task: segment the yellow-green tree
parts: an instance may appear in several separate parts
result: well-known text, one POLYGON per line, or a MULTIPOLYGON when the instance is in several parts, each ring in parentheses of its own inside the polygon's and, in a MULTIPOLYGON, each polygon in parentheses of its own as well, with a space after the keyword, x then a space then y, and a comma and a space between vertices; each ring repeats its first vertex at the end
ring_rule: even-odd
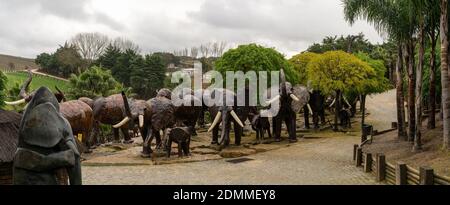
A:
POLYGON ((330 51, 313 58, 307 67, 308 79, 312 87, 319 90, 324 94, 330 94, 335 92, 337 100, 335 106, 335 124, 334 129, 338 130, 338 116, 341 106, 341 97, 343 92, 348 92, 349 90, 363 86, 365 80, 370 76, 375 75, 375 70, 366 63, 352 55, 342 51, 330 51))
POLYGON ((289 61, 293 66, 294 70, 298 73, 299 79, 299 83, 305 85, 307 85, 308 81, 307 70, 307 66, 310 61, 314 58, 320 55, 312 52, 303 52, 292 57, 289 61))

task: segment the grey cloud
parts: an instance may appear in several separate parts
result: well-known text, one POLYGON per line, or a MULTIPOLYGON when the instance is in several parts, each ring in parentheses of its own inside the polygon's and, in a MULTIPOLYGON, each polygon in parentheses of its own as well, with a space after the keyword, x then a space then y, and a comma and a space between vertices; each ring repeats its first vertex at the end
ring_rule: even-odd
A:
POLYGON ((239 0, 190 0, 189 2, 172 0, 164 1, 154 1, 136 0, 131 3, 123 1, 105 1, 104 6, 93 6, 93 0, 83 0, 79 1, 71 0, 64 1, 60 0, 0 0, 0 53, 4 53, 34 57, 41 52, 52 52, 58 45, 63 43, 78 32, 101 32, 113 38, 121 36, 129 39, 139 44, 143 52, 164 51, 171 51, 193 46, 212 41, 226 41, 231 45, 235 45, 255 42, 266 46, 273 47, 288 55, 299 52, 328 35, 341 35, 363 32, 373 41, 382 40, 371 27, 364 23, 351 27, 343 20, 342 7, 340 0, 239 0))

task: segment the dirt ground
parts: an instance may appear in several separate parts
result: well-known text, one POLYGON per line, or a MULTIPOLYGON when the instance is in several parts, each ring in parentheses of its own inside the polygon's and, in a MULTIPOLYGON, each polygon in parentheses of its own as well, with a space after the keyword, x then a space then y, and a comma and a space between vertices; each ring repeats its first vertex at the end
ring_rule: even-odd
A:
MULTIPOLYGON (((404 162, 418 170, 422 166, 428 166, 433 168, 435 172, 441 175, 450 176, 450 151, 446 151, 442 149, 442 126, 441 122, 438 122, 438 127, 433 130, 427 130, 426 126, 422 126, 422 136, 423 150, 419 152, 412 152, 413 143, 398 139, 397 131, 390 132, 382 135, 376 136, 374 138, 373 144, 368 145, 363 148, 364 152, 379 153, 383 153, 386 155, 387 161, 394 162, 404 162)), ((427 122, 425 120, 423 124, 427 122)))

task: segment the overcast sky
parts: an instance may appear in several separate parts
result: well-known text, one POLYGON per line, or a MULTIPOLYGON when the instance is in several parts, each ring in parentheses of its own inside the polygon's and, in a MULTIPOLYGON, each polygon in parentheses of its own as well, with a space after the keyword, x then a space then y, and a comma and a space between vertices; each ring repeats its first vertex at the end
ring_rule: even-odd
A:
POLYGON ((0 53, 34 58, 38 54, 42 52, 53 52, 60 45, 77 33, 84 32, 98 32, 106 34, 112 38, 117 37, 124 37, 138 43, 143 53, 158 51, 170 51, 195 46, 205 42, 216 41, 225 41, 232 45, 248 43, 257 43, 270 47, 274 47, 285 55, 289 56, 304 50, 314 42, 319 42, 327 35, 356 34, 362 31, 369 40, 375 43, 383 40, 372 27, 363 21, 351 26, 343 20, 343 8, 340 0, 156 0, 25 0, 0 0, 0 53))

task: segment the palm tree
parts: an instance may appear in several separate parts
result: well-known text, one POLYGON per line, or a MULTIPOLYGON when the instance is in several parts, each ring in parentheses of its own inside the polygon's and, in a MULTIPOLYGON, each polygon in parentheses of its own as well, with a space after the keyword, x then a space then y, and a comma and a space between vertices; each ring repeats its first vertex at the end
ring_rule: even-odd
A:
POLYGON ((450 84, 450 80, 448 74, 448 49, 449 45, 448 36, 448 0, 441 0, 440 25, 441 52, 441 73, 442 93, 443 129, 443 147, 446 149, 450 149, 450 92, 449 86, 450 84))
POLYGON ((431 49, 430 66, 429 99, 428 107, 429 111, 428 124, 428 129, 434 129, 436 126, 435 114, 436 110, 436 66, 437 68, 436 59, 436 51, 437 43, 439 36, 440 7, 439 2, 441 0, 430 0, 426 2, 428 2, 427 9, 428 13, 425 19, 426 23, 426 31, 429 38, 431 49))
POLYGON ((415 88, 414 51, 415 43, 414 38, 417 28, 417 18, 414 1, 406 0, 343 0, 345 17, 348 22, 352 24, 359 18, 363 19, 374 25, 375 29, 382 34, 387 34, 392 39, 396 41, 399 52, 396 71, 397 77, 397 99, 399 138, 404 139, 406 135, 405 129, 404 111, 404 95, 402 91, 403 84, 402 79, 402 57, 406 59, 408 82, 408 97, 409 113, 408 118, 409 132, 408 139, 412 141, 415 134, 415 88), (403 48, 402 52, 399 50, 403 48))

